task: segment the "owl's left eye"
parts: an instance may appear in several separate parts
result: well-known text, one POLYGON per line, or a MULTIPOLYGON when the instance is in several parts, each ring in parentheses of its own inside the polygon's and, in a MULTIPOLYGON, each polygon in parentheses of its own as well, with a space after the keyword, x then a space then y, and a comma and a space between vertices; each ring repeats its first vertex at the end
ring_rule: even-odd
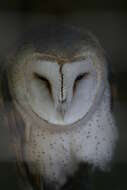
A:
POLYGON ((76 82, 82 80, 82 79, 87 77, 89 73, 87 72, 85 73, 81 73, 81 74, 77 76, 76 81, 75 79, 76 82))
POLYGON ((87 77, 89 74, 88 72, 84 72, 86 73, 81 73, 80 76, 79 74, 75 80, 73 88, 73 94, 75 92, 78 82, 87 77))

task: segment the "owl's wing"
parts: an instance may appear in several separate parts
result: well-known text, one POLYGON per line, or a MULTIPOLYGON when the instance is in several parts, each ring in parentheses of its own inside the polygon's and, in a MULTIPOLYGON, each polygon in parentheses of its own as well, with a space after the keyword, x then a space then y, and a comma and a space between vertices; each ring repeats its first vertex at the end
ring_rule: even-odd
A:
POLYGON ((39 188, 37 189, 40 190, 40 177, 39 175, 33 176, 30 174, 26 163, 24 162, 23 153, 24 135, 24 128, 25 126, 23 120, 18 112, 15 107, 9 89, 8 80, 7 75, 5 70, 1 75, 0 86, 0 109, 3 110, 3 125, 8 127, 6 128, 8 128, 11 135, 11 141, 10 143, 12 147, 11 147, 15 153, 16 157, 15 159, 16 163, 16 169, 22 178, 22 187, 23 185, 25 190, 27 186, 27 189, 31 190, 33 189, 32 187, 33 185, 39 188), (32 185, 32 186, 30 185, 31 183, 32 185))

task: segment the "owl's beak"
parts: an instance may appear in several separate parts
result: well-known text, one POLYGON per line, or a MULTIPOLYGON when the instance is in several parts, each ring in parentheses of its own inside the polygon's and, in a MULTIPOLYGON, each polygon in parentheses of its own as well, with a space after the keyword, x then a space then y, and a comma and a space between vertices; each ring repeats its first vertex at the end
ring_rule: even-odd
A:
POLYGON ((56 107, 57 112, 59 112, 62 117, 64 117, 68 107, 67 99, 63 99, 65 100, 59 100, 59 101, 56 107))
POLYGON ((67 98, 66 97, 63 99, 59 100, 59 102, 61 105, 67 102, 67 98))

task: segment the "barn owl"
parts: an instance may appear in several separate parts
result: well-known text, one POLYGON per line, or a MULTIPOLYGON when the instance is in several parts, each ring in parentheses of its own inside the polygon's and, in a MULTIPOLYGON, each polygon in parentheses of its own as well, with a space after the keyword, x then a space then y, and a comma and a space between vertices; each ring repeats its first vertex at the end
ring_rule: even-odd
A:
POLYGON ((7 62, 3 70, 3 77, 1 86, 3 94, 3 104, 6 110, 6 114, 8 119, 8 124, 12 132, 13 140, 13 145, 20 173, 27 178, 26 189, 37 189, 42 190, 47 182, 52 185, 52 189, 60 189, 66 183, 67 177, 75 172, 81 162, 90 164, 101 169, 107 168, 107 164, 111 161, 118 135, 115 123, 110 107, 110 85, 108 79, 108 75, 107 62, 104 51, 101 47, 97 39, 91 33, 78 29, 74 27, 60 24, 47 24, 32 31, 25 37, 21 45, 8 57, 7 62))

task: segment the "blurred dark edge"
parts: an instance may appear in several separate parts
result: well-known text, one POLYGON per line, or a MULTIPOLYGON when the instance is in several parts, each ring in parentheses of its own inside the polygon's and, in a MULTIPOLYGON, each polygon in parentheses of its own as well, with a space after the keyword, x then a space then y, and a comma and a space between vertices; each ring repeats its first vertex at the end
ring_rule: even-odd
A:
POLYGON ((0 10, 7 11, 5 10, 14 11, 25 11, 49 13, 60 14, 62 14, 70 12, 88 10, 96 10, 100 11, 105 10, 127 10, 127 1, 125 0, 96 0, 92 1, 88 0, 51 0, 26 0, 5 0, 0 2, 0 10))
MULTIPOLYGON (((126 190, 127 188, 126 174, 127 168, 127 164, 123 163, 118 164, 114 165, 110 172, 104 172, 96 171, 94 175, 93 182, 93 190, 100 190, 98 189, 105 190, 114 190, 112 189, 119 190, 126 190)), ((1 168, 0 175, 0 189, 3 190, 13 189, 14 190, 20 190, 17 179, 15 174, 14 167, 15 163, 13 162, 0 162, 0 170, 1 168)), ((78 190, 84 190, 81 186, 78 190)))

